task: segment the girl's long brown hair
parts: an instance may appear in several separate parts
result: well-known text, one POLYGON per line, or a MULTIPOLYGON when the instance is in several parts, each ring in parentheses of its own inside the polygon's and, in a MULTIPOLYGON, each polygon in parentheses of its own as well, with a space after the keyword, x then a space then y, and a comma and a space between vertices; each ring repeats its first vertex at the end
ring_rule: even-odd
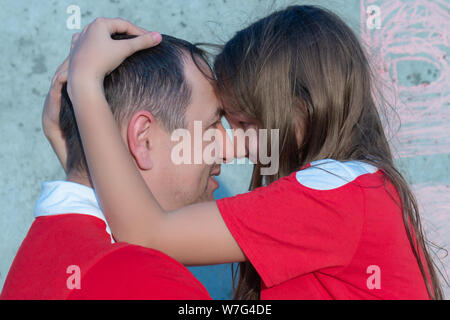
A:
MULTIPOLYGON (((330 158, 341 161, 358 160, 374 165, 384 172, 384 187, 387 179, 393 184, 401 201, 398 205, 401 209, 407 235, 430 297, 434 299, 442 299, 443 295, 433 261, 428 252, 421 224, 417 202, 408 184, 395 166, 389 144, 384 132, 378 109, 383 107, 382 100, 375 99, 371 68, 363 49, 354 33, 341 19, 331 12, 315 6, 292 6, 276 12, 258 21, 236 34, 225 46, 214 62, 214 69, 217 79, 218 90, 226 108, 256 120, 262 129, 279 129, 280 144, 279 149, 279 170, 277 174, 263 178, 260 173, 261 165, 255 164, 250 190, 268 184, 297 170, 304 165, 316 160, 330 158)), ((259 299, 261 278, 249 261, 239 265, 240 277, 236 288, 235 271, 233 277, 234 299, 259 299)), ((270 138, 266 146, 270 151, 270 138)))

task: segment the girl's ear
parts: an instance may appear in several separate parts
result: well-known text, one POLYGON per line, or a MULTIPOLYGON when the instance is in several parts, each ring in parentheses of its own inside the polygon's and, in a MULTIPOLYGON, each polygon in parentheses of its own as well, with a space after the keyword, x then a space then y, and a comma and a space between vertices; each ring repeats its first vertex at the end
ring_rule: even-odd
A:
POLYGON ((142 110, 133 114, 128 125, 127 134, 127 139, 130 152, 140 170, 149 170, 153 168, 153 163, 150 150, 152 149, 151 138, 155 124, 155 119, 150 112, 142 110))

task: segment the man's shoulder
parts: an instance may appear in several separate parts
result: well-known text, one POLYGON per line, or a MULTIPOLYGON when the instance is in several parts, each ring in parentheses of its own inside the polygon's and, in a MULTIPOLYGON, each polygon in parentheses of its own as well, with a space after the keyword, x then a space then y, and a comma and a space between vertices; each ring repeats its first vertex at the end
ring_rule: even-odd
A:
POLYGON ((95 273, 102 272, 113 273, 131 281, 137 280, 141 281, 145 280, 149 280, 163 276, 176 280, 191 280, 195 279, 188 269, 179 262, 167 255, 157 250, 151 249, 129 244, 122 243, 118 243, 112 246, 118 245, 117 249, 113 250, 109 250, 95 262, 90 268, 89 273, 95 273))
POLYGON ((210 299, 207 291, 195 277, 182 264, 159 251, 123 243, 111 243, 110 237, 105 230, 105 223, 96 217, 78 214, 65 214, 37 218, 33 223, 14 260, 3 288, 4 298, 33 299, 194 299, 210 299), (76 283, 80 280, 81 290, 75 286, 71 289, 70 283, 76 283))
POLYGON ((69 299, 210 299, 209 295, 201 283, 194 277, 190 271, 179 262, 159 251, 129 244, 108 252, 96 261, 82 276, 80 290, 76 290, 69 295, 69 299))
POLYGON ((114 250, 110 250, 103 255, 96 263, 94 267, 99 268, 110 263, 109 267, 119 269, 123 267, 128 270, 131 268, 142 271, 160 269, 169 271, 182 269, 183 270, 187 270, 181 263, 167 255, 157 250, 140 246, 119 242, 111 247, 119 246, 114 250))

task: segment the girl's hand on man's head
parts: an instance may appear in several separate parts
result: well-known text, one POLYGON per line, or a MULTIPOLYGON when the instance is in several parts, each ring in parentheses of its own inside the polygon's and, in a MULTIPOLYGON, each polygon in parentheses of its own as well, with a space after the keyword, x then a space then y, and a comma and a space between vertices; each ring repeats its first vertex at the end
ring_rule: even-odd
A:
POLYGON ((111 19, 105 18, 97 18, 90 24, 85 27, 82 32, 78 34, 74 37, 70 55, 68 72, 67 87, 68 93, 72 100, 79 91, 75 88, 86 88, 86 86, 96 87, 97 86, 102 88, 104 77, 116 68, 129 56, 136 52, 159 44, 162 38, 160 34, 156 32, 150 32, 120 18, 111 19), (111 35, 117 33, 123 33, 138 36, 134 38, 122 40, 112 40, 111 35))

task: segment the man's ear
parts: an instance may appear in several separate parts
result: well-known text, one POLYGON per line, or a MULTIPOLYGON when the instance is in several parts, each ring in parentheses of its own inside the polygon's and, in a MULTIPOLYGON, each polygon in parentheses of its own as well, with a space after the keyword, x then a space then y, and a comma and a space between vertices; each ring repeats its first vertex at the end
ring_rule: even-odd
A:
POLYGON ((137 165, 141 170, 150 170, 153 166, 153 162, 150 155, 150 151, 152 148, 151 139, 151 135, 156 124, 155 119, 151 113, 145 110, 141 110, 133 114, 129 122, 127 132, 127 139, 130 152, 134 158, 137 165))

